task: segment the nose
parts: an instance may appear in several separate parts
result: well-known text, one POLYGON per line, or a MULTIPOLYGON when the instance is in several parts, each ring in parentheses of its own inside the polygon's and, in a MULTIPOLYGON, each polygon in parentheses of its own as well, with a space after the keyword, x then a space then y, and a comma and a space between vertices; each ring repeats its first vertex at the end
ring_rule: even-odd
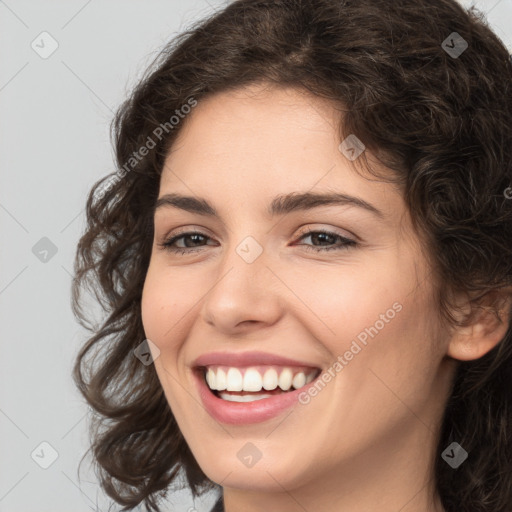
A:
POLYGON ((275 274, 269 267, 269 259, 263 247, 254 240, 249 237, 246 242, 230 249, 219 263, 209 290, 204 298, 201 311, 202 319, 217 331, 226 335, 237 334, 274 325, 282 315, 282 308, 283 300, 281 296, 284 287, 275 274))

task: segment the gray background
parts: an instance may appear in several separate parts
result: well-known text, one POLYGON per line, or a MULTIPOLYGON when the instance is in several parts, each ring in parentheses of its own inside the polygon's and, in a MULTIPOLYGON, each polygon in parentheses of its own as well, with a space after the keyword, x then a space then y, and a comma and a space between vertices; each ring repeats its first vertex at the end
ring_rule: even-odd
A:
MULTIPOLYGON (((227 2, 219 0, 78 0, 58 1, 0 0, 0 36, 2 55, 0 70, 0 219, 2 234, 0 276, 0 310, 2 330, 0 369, 0 512, 79 512, 93 510, 106 511, 113 502, 101 492, 87 458, 78 479, 78 463, 88 447, 86 408, 71 379, 71 366, 85 334, 75 321, 70 308, 70 290, 75 247, 84 226, 85 195, 96 180, 114 170, 108 131, 113 112, 166 41, 195 21, 224 6, 227 2), (34 40, 40 53, 51 50, 52 40, 40 34, 45 30, 58 44, 57 50, 45 60, 30 46, 34 40), (41 442, 49 443, 59 455, 46 470, 39 465, 51 462, 51 450, 41 442)), ((486 13, 493 28, 512 53, 512 0, 481 0, 475 4, 486 13)), ((184 490, 174 496, 167 509, 185 512, 209 510, 214 500, 213 495, 195 500, 184 490)))

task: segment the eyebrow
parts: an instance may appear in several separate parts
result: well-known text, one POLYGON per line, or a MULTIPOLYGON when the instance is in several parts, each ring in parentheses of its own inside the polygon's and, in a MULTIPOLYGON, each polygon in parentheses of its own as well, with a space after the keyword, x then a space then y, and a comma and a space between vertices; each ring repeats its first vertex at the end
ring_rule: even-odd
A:
MULTIPOLYGON (((367 210, 379 217, 384 219, 384 214, 374 206, 360 198, 340 193, 314 193, 310 192, 300 193, 296 192, 276 196, 269 205, 267 212, 271 217, 278 215, 282 215, 297 211, 305 211, 324 206, 335 205, 346 205, 355 206, 367 210)), ((186 196, 174 193, 164 195, 157 199, 154 208, 154 212, 161 207, 173 207, 197 214, 212 217, 221 217, 216 209, 206 199, 190 196, 186 196)))

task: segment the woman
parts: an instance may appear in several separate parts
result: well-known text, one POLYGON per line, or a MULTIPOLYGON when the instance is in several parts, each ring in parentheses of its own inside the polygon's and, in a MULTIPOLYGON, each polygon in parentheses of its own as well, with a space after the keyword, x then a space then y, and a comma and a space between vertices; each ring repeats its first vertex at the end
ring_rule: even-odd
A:
POLYGON ((158 503, 183 474, 194 495, 214 489, 222 492, 214 511, 299 511, 504 512, 512 510, 512 344, 510 325, 512 293, 512 152, 512 65, 506 48, 475 11, 466 11, 453 0, 315 0, 239 0, 172 41, 118 112, 112 126, 119 172, 96 184, 87 201, 87 228, 78 245, 73 305, 78 318, 87 326, 81 290, 88 285, 108 314, 79 353, 74 370, 77 385, 98 416, 91 447, 104 490, 128 511, 143 501, 148 510, 162 510, 158 503), (92 351, 102 359, 87 359, 92 351))

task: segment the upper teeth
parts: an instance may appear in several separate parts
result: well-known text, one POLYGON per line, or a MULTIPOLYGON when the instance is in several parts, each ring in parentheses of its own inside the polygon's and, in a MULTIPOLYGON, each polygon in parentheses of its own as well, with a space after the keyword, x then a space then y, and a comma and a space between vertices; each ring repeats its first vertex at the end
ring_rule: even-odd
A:
POLYGON ((316 374, 317 370, 305 370, 293 369, 288 367, 278 368, 272 367, 265 369, 250 367, 244 370, 234 367, 208 367, 206 374, 206 380, 210 389, 215 390, 258 392, 264 389, 270 391, 278 387, 284 391, 289 390, 292 386, 297 390, 313 380, 316 374))

